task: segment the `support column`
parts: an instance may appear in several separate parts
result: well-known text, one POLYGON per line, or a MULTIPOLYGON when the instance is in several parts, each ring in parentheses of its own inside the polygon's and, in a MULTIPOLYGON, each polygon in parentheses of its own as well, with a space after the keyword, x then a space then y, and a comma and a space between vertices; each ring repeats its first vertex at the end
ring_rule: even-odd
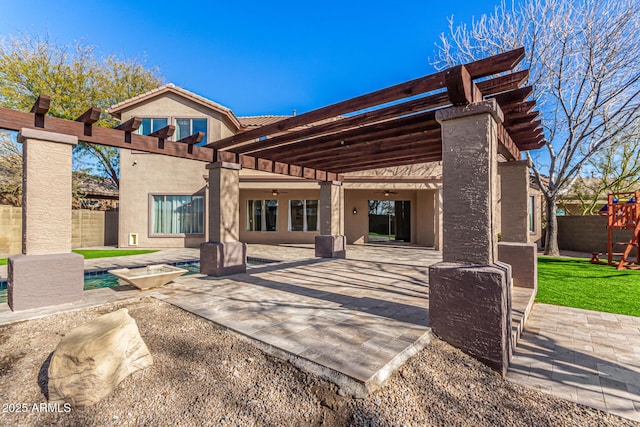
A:
POLYGON ((529 199, 529 161, 499 162, 498 169, 501 180, 501 241, 498 246, 499 250, 498 258, 502 262, 512 266, 513 286, 537 289, 537 247, 535 243, 529 243, 529 217, 528 213, 529 199))
POLYGON ((67 303, 82 299, 84 283, 84 260, 82 256, 71 252, 72 230, 72 147, 78 143, 78 137, 25 128, 18 134, 18 141, 23 143, 22 254, 8 257, 8 282, 7 286, 8 304, 13 311, 67 303))
POLYGON ((201 273, 216 277, 246 272, 246 244, 238 241, 239 237, 239 171, 241 167, 238 163, 217 162, 207 165, 209 176, 209 189, 208 193, 209 215, 209 241, 201 244, 200 253, 201 273))
POLYGON ((435 204, 434 208, 435 212, 434 246, 434 250, 442 251, 443 247, 443 219, 442 196, 442 188, 438 188, 434 194, 435 200, 434 199, 435 204))
POLYGON ((430 288, 429 309, 430 323, 434 333, 446 341, 505 375, 510 356, 511 309, 510 276, 509 266, 497 262, 496 204, 497 200, 497 124, 503 121, 502 113, 494 99, 438 111, 435 116, 442 126, 443 154, 443 262, 429 267, 429 284, 430 288))
POLYGON ((345 258, 346 254, 346 238, 344 234, 344 192, 341 181, 328 181, 326 182, 320 182, 320 198, 319 205, 320 235, 315 237, 315 256, 326 258, 345 258))

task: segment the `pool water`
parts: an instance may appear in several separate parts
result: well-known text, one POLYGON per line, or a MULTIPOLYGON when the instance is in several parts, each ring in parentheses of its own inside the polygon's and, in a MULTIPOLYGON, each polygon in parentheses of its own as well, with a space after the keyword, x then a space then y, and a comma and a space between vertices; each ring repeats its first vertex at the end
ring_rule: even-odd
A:
MULTIPOLYGON (((96 289, 106 287, 114 287, 122 285, 127 285, 126 282, 122 281, 115 276, 106 272, 98 272, 97 274, 89 275, 85 274, 84 285, 84 290, 96 289)), ((169 264, 172 265, 176 265, 189 271, 183 276, 200 273, 200 264, 198 260, 194 262, 185 264, 169 264)), ((136 267, 128 267, 132 269, 136 267)))
MULTIPOLYGON (((128 284, 115 276, 105 271, 98 272, 89 272, 85 273, 84 282, 84 290, 89 290, 107 287, 115 287, 128 284)), ((183 275, 186 276, 200 273, 200 260, 188 261, 169 263, 166 264, 179 267, 189 271, 183 275)), ((247 267, 253 267, 264 264, 278 262, 277 261, 259 258, 251 258, 247 257, 247 267)), ((0 303, 7 303, 6 281, 0 281, 0 303)), ((136 266, 140 268, 145 266, 136 266)), ((128 267, 132 269, 137 267, 128 267)))
MULTIPOLYGON (((98 272, 91 272, 85 273, 84 282, 84 290, 89 290, 107 287, 115 287, 123 285, 127 285, 124 281, 120 281, 117 277, 105 271, 98 272)), ((168 265, 178 266, 189 271, 184 276, 200 273, 200 261, 192 261, 188 262, 172 263, 168 265)), ((7 295, 6 291, 7 281, 0 281, 0 303, 7 303, 7 295)))

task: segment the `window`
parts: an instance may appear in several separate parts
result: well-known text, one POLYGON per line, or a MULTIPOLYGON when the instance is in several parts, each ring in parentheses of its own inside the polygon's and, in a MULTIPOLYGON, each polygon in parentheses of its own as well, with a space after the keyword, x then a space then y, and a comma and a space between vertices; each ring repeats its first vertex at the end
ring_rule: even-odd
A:
POLYGON ((152 234, 204 234, 204 196, 178 195, 153 195, 152 199, 152 234))
POLYGON ((142 135, 148 135, 154 132, 167 126, 168 124, 168 118, 143 118, 141 122, 141 126, 139 127, 137 132, 142 135))
POLYGON ((247 231, 277 231, 277 216, 278 200, 247 200, 247 231))
POLYGON ((197 145, 204 145, 208 142, 207 133, 207 119, 203 118, 201 119, 176 119, 176 130, 175 139, 178 140, 182 139, 198 132, 203 132, 205 136, 202 142, 197 145))
POLYGON ((318 231, 318 200, 289 200, 289 231, 318 231))
POLYGON ((535 224, 536 226, 536 213, 535 196, 529 196, 529 207, 528 211, 529 221, 529 232, 531 233, 535 233, 536 231, 535 224))

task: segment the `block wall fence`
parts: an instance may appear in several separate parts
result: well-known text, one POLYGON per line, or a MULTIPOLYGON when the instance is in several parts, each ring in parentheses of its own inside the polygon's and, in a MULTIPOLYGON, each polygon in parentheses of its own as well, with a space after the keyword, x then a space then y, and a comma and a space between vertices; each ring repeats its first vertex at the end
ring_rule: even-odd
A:
MULTIPOLYGON (((118 229, 118 211, 72 210, 72 248, 117 245, 118 229)), ((22 249, 22 209, 19 207, 0 205, 0 258, 21 253, 22 249)))
MULTIPOLYGON (((558 217, 558 244, 560 249, 590 253, 593 252, 606 252, 608 235, 607 232, 607 218, 602 216, 595 215, 591 216, 566 216, 558 217)), ((629 240, 632 234, 632 230, 614 230, 613 237, 613 242, 624 242, 629 240)))

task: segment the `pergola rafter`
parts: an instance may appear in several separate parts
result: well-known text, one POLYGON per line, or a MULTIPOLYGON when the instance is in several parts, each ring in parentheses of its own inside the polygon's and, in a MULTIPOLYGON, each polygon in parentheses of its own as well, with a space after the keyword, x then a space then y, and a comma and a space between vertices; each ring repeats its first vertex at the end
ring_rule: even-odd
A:
POLYGON ((458 66, 292 117, 201 146, 202 134, 191 135, 178 141, 171 140, 176 128, 170 125, 147 136, 137 134, 142 119, 135 117, 112 129, 95 126, 102 112, 94 106, 73 121, 47 116, 51 98, 45 95, 39 96, 30 113, 0 108, 0 128, 16 130, 33 128, 75 136, 81 141, 178 157, 211 163, 216 161, 238 163, 246 168, 292 176, 320 180, 340 180, 341 173, 406 164, 441 160, 442 140, 440 125, 435 119, 436 111, 452 105, 461 106, 494 98, 504 114, 504 122, 498 127, 499 153, 508 160, 520 159, 520 151, 540 148, 545 142, 538 113, 533 111, 535 100, 526 101, 533 93, 532 87, 522 87, 529 75, 528 70, 511 72, 524 56, 522 48, 458 66))

